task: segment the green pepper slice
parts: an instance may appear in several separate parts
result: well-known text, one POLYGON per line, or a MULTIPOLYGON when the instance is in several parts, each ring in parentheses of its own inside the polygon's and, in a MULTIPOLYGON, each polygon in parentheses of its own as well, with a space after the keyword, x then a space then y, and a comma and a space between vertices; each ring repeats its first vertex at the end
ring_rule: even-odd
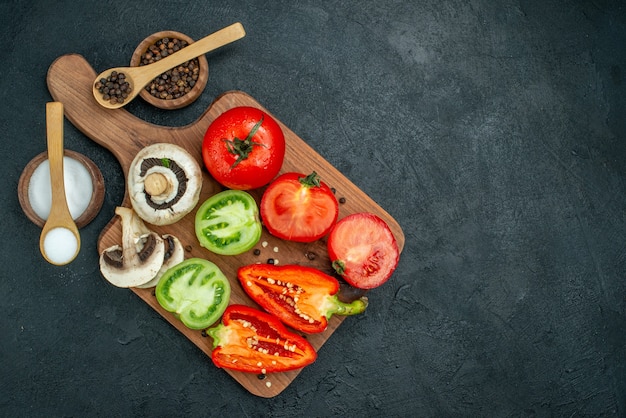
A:
POLYGON ((198 258, 190 258, 168 269, 159 280, 155 290, 156 299, 164 309, 175 314, 185 326, 191 329, 204 329, 218 321, 228 305, 231 291, 230 282, 218 267, 212 262, 198 258))
POLYGON ((224 255, 237 255, 249 250, 260 240, 262 229, 257 203, 249 193, 238 190, 226 190, 212 196, 205 201, 196 212, 195 225, 195 232, 200 245, 217 254, 224 255))

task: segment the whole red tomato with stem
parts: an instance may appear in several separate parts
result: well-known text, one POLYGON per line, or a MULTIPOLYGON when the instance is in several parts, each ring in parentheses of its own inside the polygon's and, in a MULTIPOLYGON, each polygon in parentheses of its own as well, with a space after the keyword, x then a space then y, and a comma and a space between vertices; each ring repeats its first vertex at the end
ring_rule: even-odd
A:
POLYGON ((329 186, 321 181, 320 177, 315 171, 308 175, 295 172, 284 173, 272 181, 262 196, 260 207, 261 217, 265 226, 272 235, 285 240, 300 242, 311 242, 319 239, 327 234, 335 223, 338 217, 338 202, 329 186))
POLYGON ((285 141, 283 132, 278 123, 268 114, 257 108, 245 106, 241 106, 227 110, 216 118, 209 126, 204 136, 202 147, 202 154, 205 166, 214 179, 229 189, 246 190, 257 188, 268 184, 278 173, 282 166, 285 153, 285 141))
POLYGON ((355 213, 345 217, 335 224, 329 235, 327 243, 328 253, 334 269, 341 276, 352 286, 363 289, 371 289, 381 285, 387 281, 395 270, 399 261, 399 250, 395 237, 384 220, 371 213, 355 213))

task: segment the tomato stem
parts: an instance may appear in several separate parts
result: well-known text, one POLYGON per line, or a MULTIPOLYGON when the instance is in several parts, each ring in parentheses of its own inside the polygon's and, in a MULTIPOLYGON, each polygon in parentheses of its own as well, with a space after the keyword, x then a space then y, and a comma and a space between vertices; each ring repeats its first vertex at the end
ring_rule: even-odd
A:
POLYGON ((236 137, 233 140, 223 139, 226 144, 229 153, 237 156, 236 161, 231 165, 231 169, 235 167, 243 160, 247 159, 254 146, 261 146, 266 147, 266 145, 262 143, 252 141, 253 136, 254 136, 263 122, 264 116, 257 122, 244 140, 236 137))
POLYGON ((320 177, 314 170, 312 173, 304 177, 299 177, 299 181, 303 186, 310 187, 319 187, 321 186, 321 182, 320 177))
POLYGON ((343 275, 345 271, 345 265, 343 261, 340 260, 336 260, 332 262, 332 266, 333 268, 339 275, 343 275))

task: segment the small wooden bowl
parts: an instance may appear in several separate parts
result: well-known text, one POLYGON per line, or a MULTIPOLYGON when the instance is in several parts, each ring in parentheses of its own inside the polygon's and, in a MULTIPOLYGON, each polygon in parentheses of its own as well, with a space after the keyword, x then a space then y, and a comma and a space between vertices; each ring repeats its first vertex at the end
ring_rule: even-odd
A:
MULTIPOLYGON (((189 92, 179 98, 171 99, 161 99, 154 96, 143 87, 140 93, 140 97, 156 107, 167 110, 174 109, 178 109, 193 103, 202 93, 207 83, 209 71, 207 58, 204 54, 198 57, 199 65, 199 75, 195 85, 189 92)), ((130 65, 135 67, 140 65, 142 55, 147 51, 149 47, 161 39, 168 38, 183 40, 190 44, 194 42, 189 36, 175 31, 162 31, 153 34, 146 38, 138 45, 131 58, 130 65)))
MULTIPOLYGON (((83 165, 90 175, 93 187, 92 196, 85 211, 79 217, 74 220, 78 228, 84 227, 95 218, 102 206, 105 192, 104 181, 102 174, 94 162, 85 156, 79 153, 65 149, 64 155, 77 161, 83 165)), ((36 156, 27 164, 20 177, 18 185, 18 198, 23 211, 30 220, 41 228, 45 225, 46 220, 41 218, 32 207, 29 200, 29 188, 31 178, 34 172, 41 163, 48 159, 47 150, 36 156)))

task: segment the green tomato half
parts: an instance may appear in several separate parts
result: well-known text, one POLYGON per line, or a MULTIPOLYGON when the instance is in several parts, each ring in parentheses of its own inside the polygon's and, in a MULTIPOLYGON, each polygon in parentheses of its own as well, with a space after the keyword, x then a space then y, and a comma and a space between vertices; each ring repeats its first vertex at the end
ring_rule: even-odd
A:
POLYGON ((231 292, 230 282, 222 272, 217 265, 207 260, 196 258, 190 258, 168 269, 159 280, 155 290, 155 295, 160 305, 166 310, 175 314, 185 326, 191 329, 205 329, 218 321, 228 305, 231 292))
POLYGON ((224 255, 237 255, 249 250, 259 241, 262 231, 262 226, 256 201, 249 193, 238 190, 226 190, 212 196, 205 201, 196 212, 195 225, 195 232, 201 246, 217 254, 224 255))

